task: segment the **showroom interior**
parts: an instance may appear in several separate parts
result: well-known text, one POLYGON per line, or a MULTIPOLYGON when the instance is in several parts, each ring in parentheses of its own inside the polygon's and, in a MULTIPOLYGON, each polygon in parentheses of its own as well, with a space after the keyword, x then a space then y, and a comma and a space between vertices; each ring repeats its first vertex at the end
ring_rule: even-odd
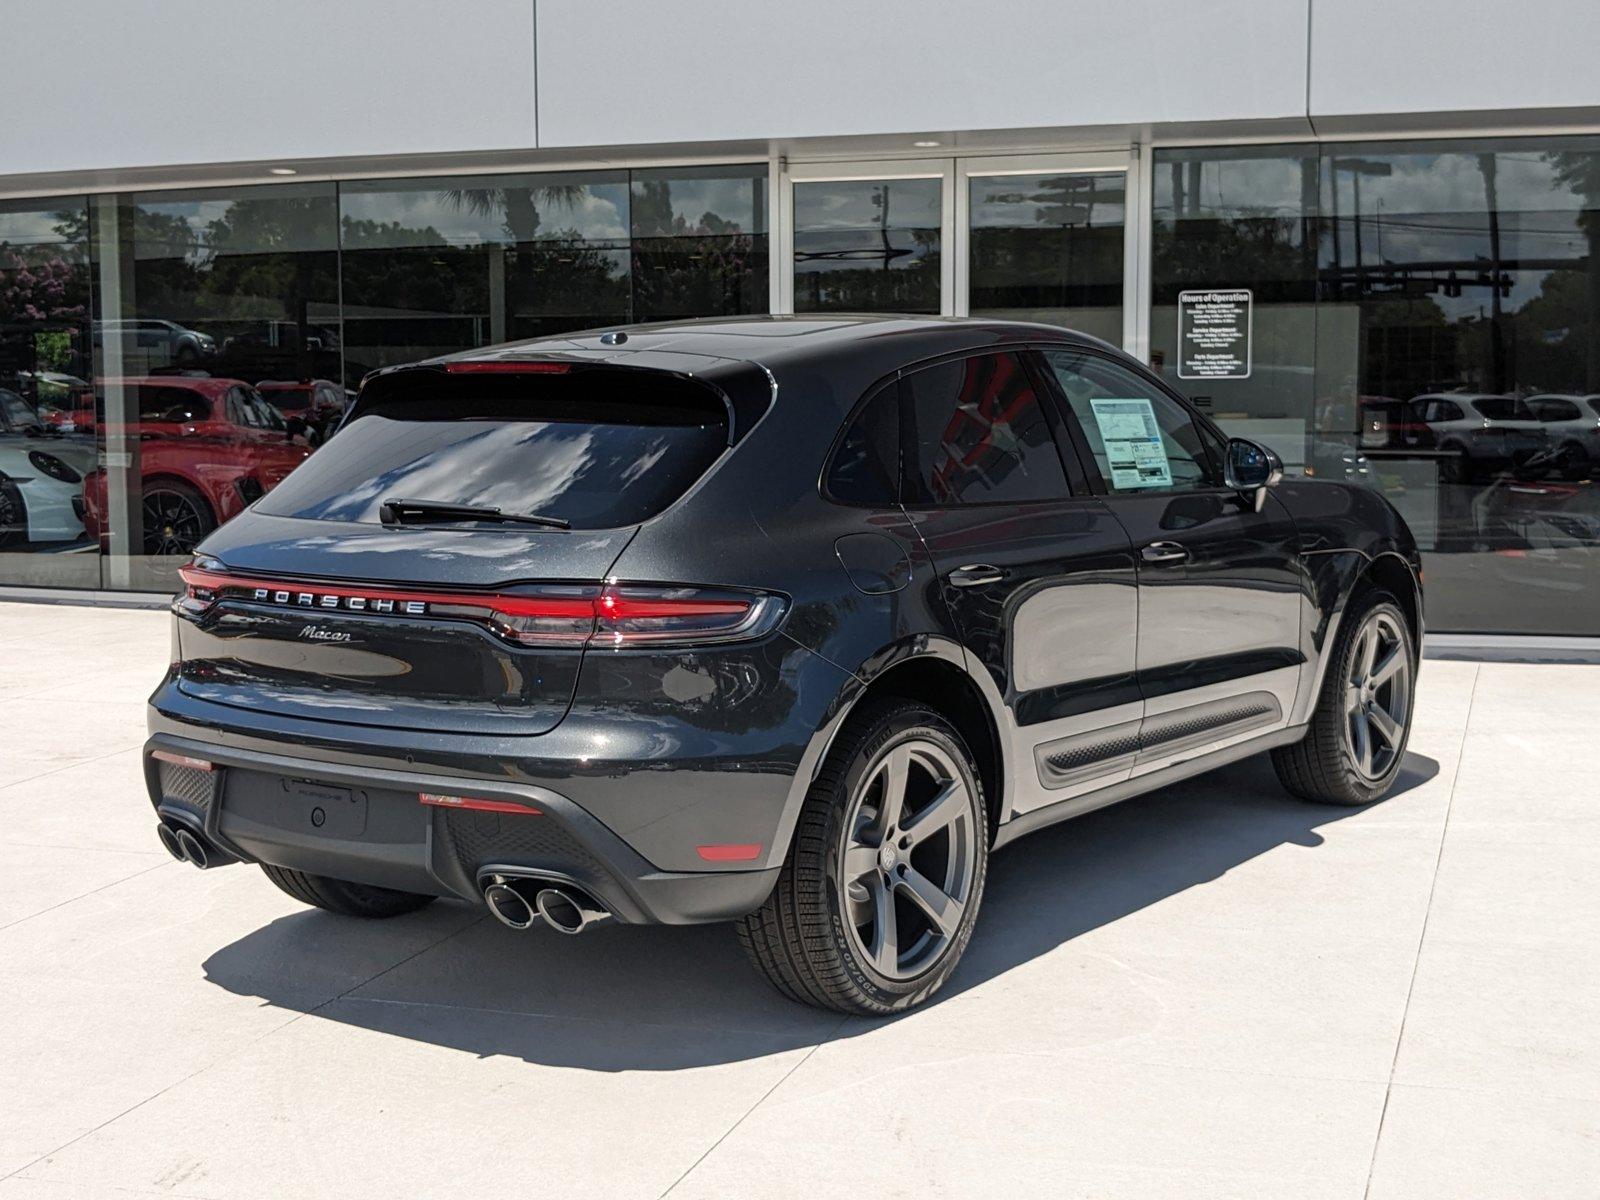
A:
MULTIPOLYGON (((575 33, 571 17, 537 9, 537 110, 526 151, 420 146, 415 154, 265 155, 226 165, 198 144, 190 167, 49 159, 50 170, 0 176, 0 588, 167 594, 196 542, 318 448, 369 370, 482 345, 632 322, 773 313, 888 312, 1017 318, 1081 329, 1127 349, 1231 432, 1271 446, 1291 473, 1358 481, 1385 494, 1405 516, 1423 546, 1430 632, 1469 634, 1599 635, 1600 491, 1600 121, 1553 105, 1485 118, 1462 100, 1374 99, 1384 110, 1319 121, 1315 49, 1347 36, 1338 14, 1282 22, 1262 4, 1241 3, 1264 46, 1281 41, 1298 110, 1205 111, 1100 111, 1091 103, 1080 126, 1051 91, 1030 123, 1020 98, 1003 128, 986 101, 963 127, 930 100, 925 123, 891 110, 844 124, 831 97, 794 137, 765 101, 743 117, 704 117, 695 141, 652 113, 626 144, 609 144, 574 116, 564 146, 538 132, 564 112, 545 95, 577 69, 550 50, 575 33), (1223 354, 1196 354, 1196 303, 1225 297, 1223 354)), ((630 7, 640 26, 618 56, 646 56, 658 17, 630 7)), ((786 49, 772 48, 775 73, 794 70, 786 49)))

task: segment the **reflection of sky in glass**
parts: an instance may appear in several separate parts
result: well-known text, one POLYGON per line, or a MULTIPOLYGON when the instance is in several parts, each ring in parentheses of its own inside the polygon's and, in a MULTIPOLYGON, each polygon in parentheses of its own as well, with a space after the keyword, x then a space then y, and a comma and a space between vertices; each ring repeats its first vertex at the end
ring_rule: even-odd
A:
POLYGON ((970 180, 970 223, 973 228, 1046 228, 1074 225, 1115 226, 1124 224, 1125 177, 1120 173, 1093 175, 1017 176, 975 177, 970 180))
MULTIPOLYGON (((398 224, 412 230, 432 228, 450 245, 506 244, 516 240, 508 225, 505 193, 509 190, 530 201, 540 217, 534 237, 572 236, 595 241, 628 239, 628 191, 625 175, 614 173, 486 176, 442 179, 350 183, 341 187, 341 217, 348 220, 398 224)), ((363 241, 364 246, 383 245, 381 239, 363 241)), ((415 239, 403 239, 396 244, 415 245, 415 239)))
POLYGON ((939 228, 941 224, 941 179, 910 179, 906 180, 855 180, 809 183, 803 182, 794 184, 795 225, 798 232, 834 229, 876 229, 882 225, 883 212, 873 199, 881 193, 888 197, 889 228, 939 228))
POLYGON ((526 421, 397 421, 371 414, 342 431, 334 453, 314 456, 288 481, 262 502, 261 510, 270 514, 339 521, 377 522, 379 506, 387 499, 421 499, 501 508, 507 512, 562 516, 580 527, 601 527, 642 519, 683 472, 697 470, 705 461, 700 452, 721 438, 716 428, 632 426, 526 421))
POLYGON ((65 198, 48 208, 11 208, 0 205, 0 241, 18 245, 63 244, 64 240, 55 227, 59 222, 61 213, 72 213, 74 209, 81 209, 81 201, 65 198))
MULTIPOLYGON (((206 257, 211 223, 225 220, 235 225, 227 243, 227 253, 287 253, 337 249, 332 184, 261 186, 200 193, 139 193, 124 202, 163 222, 181 221, 200 247, 199 257, 206 257), (238 207, 252 209, 249 219, 241 222, 238 207)), ((147 227, 140 236, 136 222, 135 253, 137 258, 168 257, 175 249, 165 238, 154 236, 147 227)))
MULTIPOLYGON (((691 229, 697 228, 707 213, 738 227, 742 233, 763 233, 766 228, 766 175, 764 167, 704 168, 703 169, 641 170, 632 173, 632 189, 636 199, 642 195, 645 185, 666 182, 669 188, 673 220, 682 220, 691 229)), ((660 236, 663 231, 652 229, 635 229, 638 236, 660 236)))

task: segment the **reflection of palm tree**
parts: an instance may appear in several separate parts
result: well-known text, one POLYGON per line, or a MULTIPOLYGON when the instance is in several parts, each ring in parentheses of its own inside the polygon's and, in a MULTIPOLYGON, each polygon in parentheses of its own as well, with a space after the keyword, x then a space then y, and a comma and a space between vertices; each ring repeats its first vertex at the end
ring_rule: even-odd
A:
MULTIPOLYGON (((1551 151, 1545 157, 1553 166, 1556 181, 1568 187, 1584 203, 1576 219, 1587 240, 1586 272, 1588 315, 1592 322, 1600 313, 1600 155, 1590 151, 1551 151)), ((1600 391, 1600 337, 1585 338, 1586 348, 1586 372, 1585 391, 1600 391)))
MULTIPOLYGON (((541 223, 540 207, 574 210, 588 194, 587 186, 579 184, 556 184, 533 187, 473 188, 446 189, 444 195, 453 206, 479 216, 501 216, 504 230, 518 249, 530 249, 541 223)), ((516 291, 525 297, 532 291, 535 269, 534 254, 522 251, 514 255, 514 269, 518 284, 516 291)), ((492 307, 500 308, 508 320, 512 304, 494 299, 494 288, 491 281, 490 290, 492 307)), ((490 275, 492 281, 496 270, 491 258, 490 275)), ((491 329, 498 316, 491 313, 491 329)))
POLYGON ((505 232, 517 243, 532 242, 541 223, 540 205, 562 209, 574 209, 588 194, 587 185, 568 184, 521 188, 464 188, 446 189, 445 194, 449 204, 479 216, 503 215, 505 232))

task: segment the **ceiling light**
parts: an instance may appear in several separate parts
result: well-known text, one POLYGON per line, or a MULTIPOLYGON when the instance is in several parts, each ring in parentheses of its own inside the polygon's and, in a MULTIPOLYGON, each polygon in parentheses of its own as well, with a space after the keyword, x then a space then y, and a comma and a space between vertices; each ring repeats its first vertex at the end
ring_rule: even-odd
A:
POLYGON ((940 146, 940 142, 935 140, 917 140, 912 143, 913 146, 919 148, 932 148, 940 146))
POLYGON ((275 167, 269 169, 269 174, 277 176, 292 176, 297 174, 297 170, 293 168, 283 167, 275 167))

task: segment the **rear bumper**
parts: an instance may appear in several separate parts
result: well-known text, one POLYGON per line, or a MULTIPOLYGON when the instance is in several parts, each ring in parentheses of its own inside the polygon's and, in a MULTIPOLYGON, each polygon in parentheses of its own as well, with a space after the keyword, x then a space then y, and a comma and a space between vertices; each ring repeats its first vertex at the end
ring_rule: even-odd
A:
POLYGON ((780 868, 694 872, 660 870, 577 803, 549 787, 469 776, 462 777, 282 752, 259 745, 220 744, 195 731, 156 731, 145 744, 144 763, 149 796, 159 813, 202 830, 213 843, 240 859, 414 892, 481 901, 479 876, 494 868, 515 868, 575 884, 625 923, 684 924, 734 919, 758 908, 775 883, 780 868), (487 812, 430 806, 418 801, 421 792, 468 796, 506 805, 506 811, 487 812), (155 759, 157 750, 214 764, 214 771, 204 772, 155 759))

